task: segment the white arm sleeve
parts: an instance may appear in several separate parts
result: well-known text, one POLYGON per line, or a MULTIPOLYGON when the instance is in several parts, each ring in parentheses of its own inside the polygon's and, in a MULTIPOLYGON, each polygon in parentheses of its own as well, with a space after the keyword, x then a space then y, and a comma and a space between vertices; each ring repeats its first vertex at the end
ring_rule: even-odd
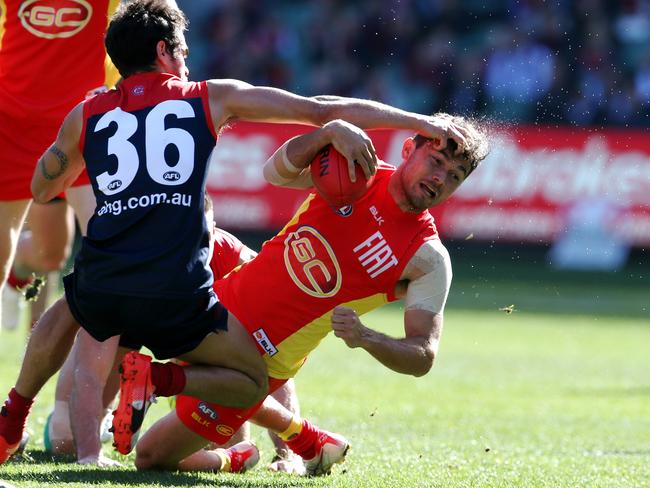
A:
POLYGON ((308 168, 302 169, 295 166, 289 159, 286 154, 288 145, 292 139, 290 139, 279 148, 275 152, 266 162, 263 169, 265 180, 275 186, 291 187, 296 188, 308 188, 312 186, 311 175, 308 168), (279 174, 278 167, 282 167, 287 172, 293 177, 286 177, 279 174))
POLYGON ((451 261, 448 251, 437 238, 426 242, 418 249, 411 260, 416 260, 416 266, 424 271, 423 275, 409 282, 407 288, 405 299, 405 310, 415 309, 429 311, 435 313, 443 313, 451 283, 452 275, 451 261))

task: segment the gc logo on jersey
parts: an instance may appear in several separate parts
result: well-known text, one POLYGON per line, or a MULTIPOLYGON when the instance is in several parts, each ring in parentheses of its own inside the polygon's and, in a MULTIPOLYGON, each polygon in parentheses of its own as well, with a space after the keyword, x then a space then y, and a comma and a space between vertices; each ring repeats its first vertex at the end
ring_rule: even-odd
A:
POLYGON ((18 15, 22 25, 32 34, 45 39, 64 38, 72 37, 83 29, 90 21, 93 11, 92 5, 87 0, 59 0, 55 2, 50 0, 24 0, 19 8, 18 15))
POLYGON ((284 258, 285 266, 293 282, 304 292, 311 296, 318 298, 326 298, 334 296, 341 288, 342 276, 339 264, 331 247, 322 235, 314 227, 302 226, 292 232, 285 238, 284 258))

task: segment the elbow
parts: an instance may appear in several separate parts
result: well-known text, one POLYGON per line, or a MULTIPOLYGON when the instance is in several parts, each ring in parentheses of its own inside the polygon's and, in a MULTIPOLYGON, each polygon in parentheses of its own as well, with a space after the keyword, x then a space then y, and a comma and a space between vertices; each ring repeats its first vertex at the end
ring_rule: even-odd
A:
POLYGON ((428 365, 423 365, 419 367, 411 372, 412 376, 416 377, 420 377, 424 376, 432 369, 433 363, 429 363, 428 365))
POLYGON ((417 367, 411 372, 412 376, 417 377, 421 377, 427 374, 433 367, 435 360, 435 353, 431 351, 426 351, 420 362, 419 360, 417 367))
POLYGON ((48 203, 55 195, 51 195, 47 190, 36 183, 32 182, 31 187, 31 191, 33 200, 37 203, 42 204, 48 203))
POLYGON ((43 204, 47 203, 52 199, 44 192, 34 191, 36 190, 32 189, 32 197, 35 203, 43 204))

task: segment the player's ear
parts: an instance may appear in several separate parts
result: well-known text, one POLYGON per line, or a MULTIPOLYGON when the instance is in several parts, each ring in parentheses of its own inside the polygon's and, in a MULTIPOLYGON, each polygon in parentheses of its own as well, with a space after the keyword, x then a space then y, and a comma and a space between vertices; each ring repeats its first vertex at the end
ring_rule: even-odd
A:
POLYGON ((157 57, 159 60, 164 59, 166 59, 170 54, 164 41, 163 40, 159 40, 156 45, 156 51, 157 57))
POLYGON ((407 160, 415 150, 416 148, 416 144, 413 138, 409 136, 404 142, 402 150, 402 159, 407 160))

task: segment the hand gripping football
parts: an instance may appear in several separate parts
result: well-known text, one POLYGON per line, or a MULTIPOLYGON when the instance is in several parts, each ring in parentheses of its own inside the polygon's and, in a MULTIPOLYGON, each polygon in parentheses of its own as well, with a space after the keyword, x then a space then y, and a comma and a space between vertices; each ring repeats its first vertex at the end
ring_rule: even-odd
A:
POLYGON ((311 163, 310 167, 313 185, 317 191, 331 206, 338 208, 351 204, 363 196, 372 181, 372 177, 367 180, 361 167, 355 163, 356 181, 352 182, 349 177, 347 159, 336 150, 332 145, 328 145, 319 152, 311 163))

